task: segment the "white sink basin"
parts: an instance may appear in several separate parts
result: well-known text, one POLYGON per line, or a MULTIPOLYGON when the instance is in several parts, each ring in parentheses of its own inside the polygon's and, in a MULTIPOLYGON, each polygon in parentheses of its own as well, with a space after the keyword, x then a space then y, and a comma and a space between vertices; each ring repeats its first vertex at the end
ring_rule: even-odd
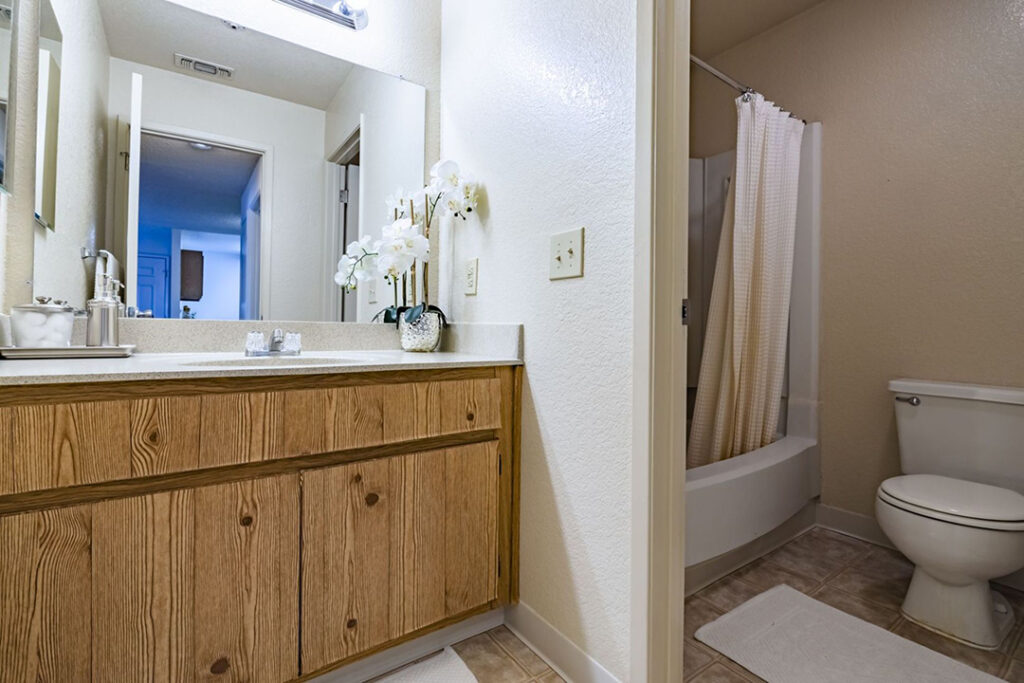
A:
POLYGON ((183 363, 183 365, 197 367, 283 367, 356 364, 358 360, 347 358, 332 358, 297 356, 266 356, 264 357, 249 357, 236 359, 208 360, 183 363))

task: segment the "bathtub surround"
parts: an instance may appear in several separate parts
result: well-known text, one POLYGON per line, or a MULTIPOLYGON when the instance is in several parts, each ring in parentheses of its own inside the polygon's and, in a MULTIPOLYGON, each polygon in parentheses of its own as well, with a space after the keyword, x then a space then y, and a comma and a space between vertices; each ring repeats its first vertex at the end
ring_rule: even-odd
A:
MULTIPOLYGON (((825 121, 827 151, 823 172, 822 303, 822 429, 823 505, 872 517, 875 489, 882 480, 899 472, 895 422, 885 382, 900 376, 1014 386, 1024 385, 1024 363, 1019 362, 1019 344, 1024 332, 1024 310, 1010 293, 1024 290, 1024 241, 1020 226, 1022 176, 1019 95, 1024 89, 1024 34, 1013 4, 994 0, 964 3, 953 0, 827 0, 770 31, 708 59, 714 66, 764 91, 809 119, 825 121)), ((693 156, 708 156, 730 148, 736 132, 730 122, 733 92, 708 76, 694 72, 693 156)))

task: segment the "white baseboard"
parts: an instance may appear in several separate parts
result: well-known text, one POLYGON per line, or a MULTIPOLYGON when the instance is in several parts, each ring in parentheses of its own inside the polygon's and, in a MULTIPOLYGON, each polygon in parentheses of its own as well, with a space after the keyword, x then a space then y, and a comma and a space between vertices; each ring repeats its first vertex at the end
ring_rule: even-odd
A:
MULTIPOLYGON (((873 517, 819 504, 817 521, 818 525, 827 528, 877 544, 892 548, 894 547, 873 517)), ((996 583, 1010 587, 1024 592, 1024 569, 1011 575, 995 579, 996 583)))
POLYGON ((520 604, 505 609, 505 625, 534 651, 538 654, 569 683, 622 683, 617 678, 562 633, 525 604, 520 604))
POLYGON ((501 608, 483 614, 474 616, 460 622, 391 648, 315 678, 309 683, 361 683, 410 663, 453 644, 500 626, 504 620, 504 612, 501 608))

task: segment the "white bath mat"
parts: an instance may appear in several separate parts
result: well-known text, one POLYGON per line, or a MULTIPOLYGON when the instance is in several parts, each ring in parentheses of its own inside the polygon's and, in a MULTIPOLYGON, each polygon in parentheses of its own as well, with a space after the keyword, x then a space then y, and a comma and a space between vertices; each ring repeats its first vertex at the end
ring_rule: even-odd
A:
POLYGON ((376 679, 373 683, 477 683, 477 679, 458 655, 449 646, 440 653, 422 661, 376 679))
POLYGON ((886 683, 991 683, 998 679, 829 606, 785 585, 779 585, 753 598, 697 631, 696 638, 771 683, 847 683, 859 681, 886 683))

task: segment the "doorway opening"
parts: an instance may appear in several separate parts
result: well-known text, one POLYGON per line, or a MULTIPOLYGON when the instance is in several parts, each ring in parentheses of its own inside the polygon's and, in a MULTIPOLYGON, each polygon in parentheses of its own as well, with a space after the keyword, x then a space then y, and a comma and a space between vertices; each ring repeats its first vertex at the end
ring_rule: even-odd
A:
MULTIPOLYGON (((342 145, 328 159, 326 172, 327 193, 325 244, 325 282, 332 282, 337 268, 337 262, 349 243, 360 239, 360 129, 356 129, 342 145)), ((325 320, 347 322, 357 322, 357 293, 337 287, 328 287, 329 294, 325 299, 325 320)))
POLYGON ((263 153, 192 137, 178 136, 142 129, 140 146, 137 305, 140 311, 151 310, 154 317, 235 320, 260 319, 261 209, 263 153))

